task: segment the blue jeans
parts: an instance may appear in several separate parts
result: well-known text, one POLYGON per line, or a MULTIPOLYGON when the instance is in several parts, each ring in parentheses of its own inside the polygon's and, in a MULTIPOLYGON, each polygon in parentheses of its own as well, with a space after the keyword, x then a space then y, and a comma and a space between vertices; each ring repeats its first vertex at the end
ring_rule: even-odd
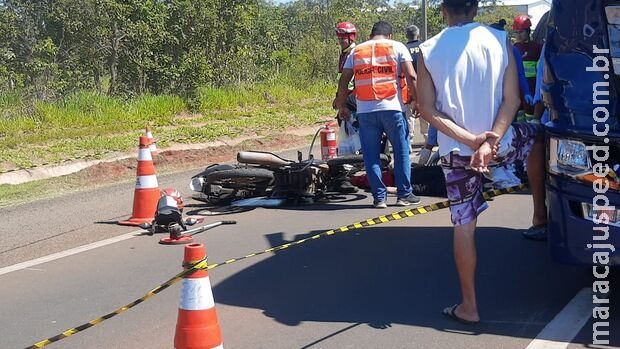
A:
POLYGON ((392 145, 394 161, 394 177, 397 190, 397 195, 400 199, 406 197, 412 193, 412 188, 410 179, 411 173, 408 124, 403 112, 390 110, 367 113, 358 113, 358 118, 360 126, 360 135, 364 162, 372 194, 375 200, 380 201, 386 200, 387 192, 386 187, 382 180, 382 176, 380 162, 381 142, 382 134, 385 133, 392 145))

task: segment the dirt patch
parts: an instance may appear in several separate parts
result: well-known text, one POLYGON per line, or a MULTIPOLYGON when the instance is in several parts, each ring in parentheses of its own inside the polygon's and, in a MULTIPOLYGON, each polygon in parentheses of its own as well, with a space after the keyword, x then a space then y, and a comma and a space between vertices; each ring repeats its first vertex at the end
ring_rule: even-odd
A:
MULTIPOLYGON (((283 150, 308 145, 306 137, 287 134, 247 140, 233 146, 226 145, 190 150, 167 150, 160 153, 153 158, 158 174, 178 172, 193 168, 205 167, 211 164, 228 162, 236 159, 237 152, 250 149, 254 150, 273 151, 283 150)), ((95 183, 102 184, 128 180, 136 176, 137 159, 124 159, 122 160, 98 164, 68 176, 70 180, 80 187, 86 187, 90 184, 95 183)))
MULTIPOLYGON (((31 180, 21 181, 15 184, 0 184, 0 207, 24 204, 33 201, 52 198, 74 192, 85 191, 125 182, 135 182, 137 162, 134 154, 121 154, 115 158, 109 158, 102 162, 93 162, 81 167, 69 164, 69 168, 49 168, 43 173, 38 174, 44 178, 32 179, 36 169, 20 175, 28 176, 31 180)), ((317 126, 309 126, 305 128, 287 130, 277 134, 272 134, 261 137, 257 135, 232 139, 224 138, 216 142, 182 145, 175 145, 165 149, 160 149, 160 154, 154 157, 154 161, 158 175, 195 170, 199 171, 212 164, 236 161, 236 152, 243 150, 251 150, 278 151, 308 146, 310 142, 309 135, 314 134, 317 126)))

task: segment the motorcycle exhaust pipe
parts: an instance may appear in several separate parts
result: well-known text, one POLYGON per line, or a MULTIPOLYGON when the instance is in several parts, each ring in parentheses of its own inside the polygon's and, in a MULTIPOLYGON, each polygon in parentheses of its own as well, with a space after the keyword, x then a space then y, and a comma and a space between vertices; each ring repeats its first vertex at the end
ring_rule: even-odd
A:
POLYGON ((266 152, 246 151, 242 151, 237 153, 237 161, 240 163, 260 165, 269 166, 279 166, 286 165, 291 163, 291 161, 281 158, 274 154, 266 152))

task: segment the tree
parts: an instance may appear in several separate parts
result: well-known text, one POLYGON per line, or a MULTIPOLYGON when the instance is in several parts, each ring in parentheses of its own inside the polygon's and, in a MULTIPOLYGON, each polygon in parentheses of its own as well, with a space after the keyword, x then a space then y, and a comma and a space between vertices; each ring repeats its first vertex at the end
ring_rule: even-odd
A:
MULTIPOLYGON (((298 0, 278 5, 265 0, 0 0, 0 90, 19 89, 43 99, 57 98, 79 90, 105 91, 111 95, 133 96, 145 93, 172 93, 191 98, 201 85, 243 84, 288 75, 293 78, 286 80, 304 82, 310 79, 334 79, 339 50, 333 27, 340 21, 352 21, 358 29, 358 42, 368 38, 373 23, 383 19, 393 24, 395 40, 405 41, 405 27, 411 23, 421 24, 420 2, 376 0, 298 0)), ((508 8, 492 6, 481 9, 479 20, 488 23, 515 16, 508 8)), ((429 0, 429 34, 436 34, 445 27, 439 8, 440 0, 429 0)))

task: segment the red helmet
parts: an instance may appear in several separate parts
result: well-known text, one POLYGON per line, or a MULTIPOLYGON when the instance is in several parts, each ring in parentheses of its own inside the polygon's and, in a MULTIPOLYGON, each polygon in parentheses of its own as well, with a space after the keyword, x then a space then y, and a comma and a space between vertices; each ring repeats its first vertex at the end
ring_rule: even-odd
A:
POLYGON ((335 29, 336 35, 339 37, 344 37, 352 39, 350 40, 355 40, 356 32, 356 28, 352 23, 348 22, 342 22, 338 24, 337 25, 335 29))
POLYGON ((180 193, 175 189, 171 187, 168 187, 161 191, 161 196, 169 196, 176 200, 178 208, 182 211, 183 209, 183 201, 180 193))
POLYGON ((521 31, 522 30, 531 30, 532 25, 531 21, 527 15, 518 15, 514 20, 513 26, 513 30, 521 31))

